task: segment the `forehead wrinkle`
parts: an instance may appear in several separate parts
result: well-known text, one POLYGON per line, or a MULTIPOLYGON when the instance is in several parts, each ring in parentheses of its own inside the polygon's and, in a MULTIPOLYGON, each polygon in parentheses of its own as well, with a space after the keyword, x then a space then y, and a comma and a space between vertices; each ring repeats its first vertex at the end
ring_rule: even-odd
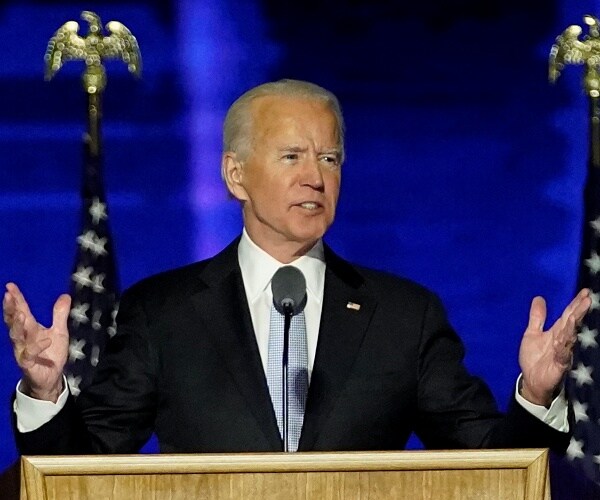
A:
POLYGON ((327 138, 327 142, 333 141, 334 146, 322 147, 315 143, 315 135, 319 136, 320 131, 316 127, 316 123, 309 121, 307 127, 305 118, 287 114, 286 107, 274 105, 279 101, 294 100, 307 102, 308 106, 314 109, 324 105, 320 101, 302 97, 295 97, 272 95, 274 96, 262 96, 255 99, 249 106, 250 122, 250 148, 255 151, 257 146, 264 146, 276 136, 283 145, 279 150, 289 150, 289 146, 302 148, 296 144, 299 137, 301 143, 308 141, 309 145, 304 150, 311 148, 318 152, 331 152, 341 156, 341 146, 336 121, 336 117, 332 110, 327 106, 323 108, 332 122, 331 129, 331 137, 327 138), (301 137, 308 131, 310 137, 301 137), (284 144, 291 138, 289 145, 284 144))

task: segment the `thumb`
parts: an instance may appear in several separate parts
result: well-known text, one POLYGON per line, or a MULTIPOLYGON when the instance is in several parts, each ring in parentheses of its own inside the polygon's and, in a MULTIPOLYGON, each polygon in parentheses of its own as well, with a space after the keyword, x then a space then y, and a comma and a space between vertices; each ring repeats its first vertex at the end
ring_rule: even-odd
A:
POLYGON ((57 300, 54 305, 53 312, 53 321, 52 328, 63 331, 67 331, 67 321, 70 311, 71 301, 71 297, 66 294, 62 294, 57 300))
POLYGON ((538 331, 542 331, 545 323, 547 313, 546 302, 544 298, 540 296, 536 296, 532 301, 529 316, 529 320, 528 329, 538 331))

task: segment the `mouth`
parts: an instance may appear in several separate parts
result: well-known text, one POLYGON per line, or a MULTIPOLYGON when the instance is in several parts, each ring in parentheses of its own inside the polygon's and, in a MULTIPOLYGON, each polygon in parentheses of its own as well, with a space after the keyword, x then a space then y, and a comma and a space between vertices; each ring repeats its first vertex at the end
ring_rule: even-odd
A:
POLYGON ((296 205, 304 209, 311 211, 317 210, 318 209, 323 207, 320 203, 310 201, 306 201, 296 205))

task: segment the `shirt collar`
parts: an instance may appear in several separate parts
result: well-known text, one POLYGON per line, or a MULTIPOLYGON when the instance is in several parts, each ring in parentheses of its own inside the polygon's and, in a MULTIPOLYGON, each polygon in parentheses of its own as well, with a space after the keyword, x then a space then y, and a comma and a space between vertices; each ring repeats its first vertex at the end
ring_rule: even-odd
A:
MULTIPOLYGON (((285 264, 281 263, 259 247, 252 241, 244 228, 238 248, 238 257, 247 297, 251 304, 265 291, 270 295, 271 291, 269 284, 276 271, 285 264)), ((308 293, 314 297, 318 302, 322 302, 324 284, 325 270, 324 250, 322 240, 320 240, 305 254, 289 264, 301 270, 306 279, 308 293)))

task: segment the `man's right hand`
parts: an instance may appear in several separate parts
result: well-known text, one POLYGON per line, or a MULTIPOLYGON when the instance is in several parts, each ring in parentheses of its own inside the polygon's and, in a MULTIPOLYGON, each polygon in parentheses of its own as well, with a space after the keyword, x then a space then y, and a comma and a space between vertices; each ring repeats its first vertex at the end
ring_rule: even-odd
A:
POLYGON ((67 359, 69 346, 69 335, 67 325, 71 302, 69 295, 64 294, 59 297, 54 306, 53 313, 53 322, 51 328, 46 328, 37 322, 19 288, 13 283, 7 283, 3 303, 3 312, 4 320, 8 328, 16 360, 23 373, 24 378, 21 383, 21 391, 32 398, 56 402, 63 389, 63 369, 67 359))

